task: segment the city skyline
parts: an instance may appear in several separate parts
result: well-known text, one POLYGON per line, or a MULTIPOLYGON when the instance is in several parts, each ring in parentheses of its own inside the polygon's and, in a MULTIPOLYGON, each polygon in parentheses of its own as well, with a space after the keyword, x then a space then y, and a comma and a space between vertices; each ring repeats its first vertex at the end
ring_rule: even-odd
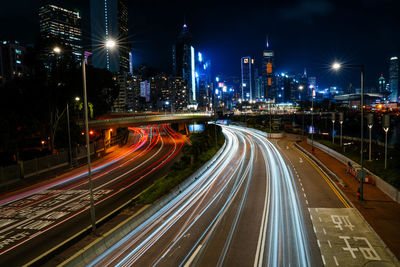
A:
MULTIPOLYGON (((323 88, 333 85, 345 87, 351 82, 357 88, 357 73, 351 72, 334 76, 328 69, 332 61, 336 59, 353 64, 364 64, 366 71, 366 87, 378 87, 378 80, 381 73, 388 77, 389 59, 394 56, 399 56, 399 37, 395 33, 395 29, 399 27, 399 23, 395 18, 395 10, 399 5, 394 1, 358 1, 358 3, 346 3, 346 8, 341 8, 344 4, 326 0, 322 1, 306 0, 308 1, 286 1, 280 4, 272 3, 254 5, 229 5, 224 1, 214 4, 208 1, 204 2, 199 10, 191 4, 176 3, 166 9, 165 4, 156 1, 144 4, 133 1, 129 2, 129 40, 132 44, 133 57, 135 66, 146 63, 163 71, 169 72, 171 63, 170 50, 176 35, 179 31, 185 17, 200 50, 205 51, 214 62, 214 70, 220 73, 240 76, 240 58, 247 55, 254 57, 257 65, 261 62, 261 55, 265 42, 265 35, 269 34, 270 43, 275 53, 277 72, 301 73, 306 67, 310 75, 317 76, 323 88), (378 21, 387 27, 376 26, 374 21, 378 21), (149 13, 155 14, 151 19, 143 14, 149 13), (379 42, 389 37, 391 42, 379 42), (217 19, 221 15, 225 15, 224 20, 217 19), (386 15, 377 19, 382 12, 386 15), (237 29, 232 32, 228 27, 237 29)), ((22 1, 27 8, 23 9, 12 3, 7 3, 5 8, 8 12, 1 11, 1 22, 15 25, 15 31, 3 31, 1 39, 15 39, 25 43, 33 43, 38 28, 36 15, 40 2, 22 1), (21 14, 11 17, 7 14, 13 13, 21 14)), ((89 42, 89 4, 78 1, 57 1, 69 8, 77 8, 81 10, 84 42, 89 42)))

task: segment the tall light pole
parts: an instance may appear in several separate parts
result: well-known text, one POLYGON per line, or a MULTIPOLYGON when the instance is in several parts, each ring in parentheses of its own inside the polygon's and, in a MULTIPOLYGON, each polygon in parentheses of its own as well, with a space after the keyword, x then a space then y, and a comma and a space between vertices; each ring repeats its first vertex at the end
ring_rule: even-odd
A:
POLYGON ((66 106, 67 118, 67 124, 68 138, 68 142, 69 148, 68 146, 69 156, 69 161, 71 169, 72 167, 72 152, 71 141, 70 124, 69 108, 69 104, 68 101, 66 106))
POLYGON ((312 136, 311 141, 312 139, 311 145, 311 149, 313 153, 314 150, 313 142, 314 130, 314 121, 313 117, 314 109, 313 110, 314 103, 314 99, 315 91, 313 86, 311 84, 310 88, 312 89, 312 98, 311 115, 311 138, 312 136))
POLYGON ((334 133, 335 135, 334 128, 335 118, 335 114, 336 113, 332 112, 332 127, 333 125, 332 132, 332 143, 334 143, 334 133))
MULTIPOLYGON (((360 69, 361 75, 361 91, 360 98, 361 118, 361 132, 360 136, 361 142, 361 154, 360 159, 361 163, 360 178, 360 200, 363 200, 363 193, 364 173, 364 166, 363 153, 364 133, 364 65, 346 65, 343 67, 350 68, 355 68, 360 69)), ((337 70, 341 69, 342 67, 341 63, 336 62, 332 64, 332 69, 337 70)))
POLYGON ((387 166, 387 136, 390 124, 390 116, 387 114, 384 115, 383 128, 385 132, 385 156, 384 167, 386 170, 387 166))
POLYGON ((84 103, 85 121, 85 130, 86 142, 87 152, 88 174, 89 183, 90 205, 90 211, 92 227, 92 231, 94 232, 96 231, 96 227, 95 210, 94 204, 93 189, 91 173, 90 144, 89 137, 88 116, 88 108, 86 80, 86 67, 84 52, 82 54, 82 66, 83 88, 84 103))
POLYGON ((371 157, 372 151, 372 135, 373 119, 373 114, 371 113, 369 113, 367 117, 369 132, 369 161, 372 161, 371 157))
MULTIPOLYGON (((93 190, 93 186, 91 174, 90 143, 89 138, 88 115, 88 108, 86 80, 86 62, 85 51, 82 51, 82 67, 83 89, 84 102, 85 122, 85 127, 86 143, 87 151, 88 173, 89 186, 90 204, 90 213, 91 217, 92 231, 95 232, 96 230, 95 207, 94 204, 93 190)), ((105 47, 110 50, 116 46, 116 42, 110 39, 105 41, 105 47)), ((53 50, 54 53, 58 54, 62 52, 62 51, 59 47, 55 47, 53 50)), ((74 100, 79 101, 78 96, 74 100)), ((67 108, 68 110, 68 105, 67 108)))
MULTIPOLYGON (((66 108, 67 118, 67 123, 68 141, 68 146, 69 164, 72 169, 72 154, 71 141, 70 124, 69 108, 69 104, 67 100, 66 108)), ((58 55, 61 54, 62 51, 60 47, 56 46, 52 49, 53 53, 58 55)))
POLYGON ((340 146, 342 147, 343 144, 342 139, 342 127, 343 129, 342 125, 343 127, 344 116, 343 112, 340 112, 339 114, 340 130, 340 146))
MULTIPOLYGON (((304 138, 304 110, 303 108, 302 121, 302 141, 304 138)), ((301 91, 305 88, 303 87, 305 86, 301 85, 297 88, 301 91)), ((301 95, 303 95, 302 93, 301 95)))

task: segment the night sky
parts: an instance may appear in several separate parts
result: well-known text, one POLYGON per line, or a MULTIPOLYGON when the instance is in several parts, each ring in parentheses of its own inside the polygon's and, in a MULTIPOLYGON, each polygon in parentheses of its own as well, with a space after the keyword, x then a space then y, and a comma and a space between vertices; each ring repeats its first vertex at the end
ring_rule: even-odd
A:
MULTIPOLYGON (((354 70, 343 70, 339 73, 334 73, 328 69, 331 62, 336 59, 353 64, 364 64, 366 69, 366 78, 367 86, 376 86, 376 81, 381 72, 388 79, 388 64, 390 56, 400 56, 400 5, 398 0, 358 0, 336 1, 329 0, 245 1, 206 1, 134 0, 129 2, 130 36, 134 54, 135 66, 145 63, 162 71, 171 72, 171 46, 181 29, 185 14, 187 23, 195 41, 195 48, 199 49, 212 60, 214 74, 240 75, 240 57, 253 55, 260 64, 260 56, 268 33, 271 47, 275 51, 277 72, 286 71, 296 73, 302 72, 306 66, 309 75, 316 75, 320 87, 335 85, 346 87, 352 81, 355 87, 359 87, 359 73, 354 70)), ((17 39, 24 43, 33 43, 38 32, 38 23, 37 12, 40 1, 23 0, 2 2, 0 12, 0 39, 17 39)), ((89 9, 89 1, 69 0, 60 1, 61 5, 70 8, 79 8, 82 12, 85 35, 89 35, 88 21, 89 9)))

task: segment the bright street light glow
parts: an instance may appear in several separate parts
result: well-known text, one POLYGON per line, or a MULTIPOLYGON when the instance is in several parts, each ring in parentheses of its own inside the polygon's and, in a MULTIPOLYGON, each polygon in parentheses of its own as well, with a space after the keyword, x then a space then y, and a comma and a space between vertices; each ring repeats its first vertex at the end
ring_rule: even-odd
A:
POLYGON ((298 88, 299 90, 303 90, 304 88, 301 84, 298 88))
POLYGON ((332 64, 332 68, 335 70, 337 70, 341 68, 341 64, 337 62, 336 62, 332 64))
POLYGON ((75 97, 75 101, 80 101, 80 97, 75 97))
POLYGON ((53 52, 57 54, 61 53, 61 49, 58 47, 54 47, 53 50, 53 52))
POLYGON ((107 47, 105 48, 111 49, 115 47, 116 46, 116 42, 114 40, 110 39, 108 41, 107 39, 105 46, 107 47))

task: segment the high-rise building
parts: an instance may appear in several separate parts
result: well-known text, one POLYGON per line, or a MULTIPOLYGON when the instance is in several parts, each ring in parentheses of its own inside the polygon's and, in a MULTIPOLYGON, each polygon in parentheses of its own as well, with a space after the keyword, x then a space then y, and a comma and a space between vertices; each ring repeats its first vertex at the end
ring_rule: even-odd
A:
POLYGON ((172 61, 173 75, 176 77, 180 77, 185 85, 186 89, 185 91, 186 93, 187 103, 189 108, 193 108, 197 107, 197 102, 195 66, 195 50, 193 46, 193 42, 192 37, 188 29, 187 24, 184 24, 181 32, 176 43, 172 48, 172 61))
POLYGON ((82 41, 81 18, 79 10, 74 10, 76 11, 66 9, 58 6, 51 3, 51 1, 45 1, 39 9, 39 13, 40 33, 41 37, 45 39, 52 39, 55 41, 60 41, 62 45, 67 47, 71 49, 77 60, 81 59, 82 49, 82 41))
POLYGON ((399 61, 398 57, 391 57, 390 59, 389 72, 389 89, 391 93, 389 96, 389 100, 395 102, 399 101, 399 61))
POLYGON ((128 0, 91 0, 90 2, 91 42, 92 40, 93 65, 98 68, 106 68, 112 72, 119 72, 124 73, 130 71, 130 52, 131 48, 128 39, 128 0), (106 40, 113 40, 117 42, 117 46, 112 49, 105 48, 105 44, 106 40))
POLYGON ((378 80, 378 93, 385 93, 386 91, 386 81, 383 75, 384 74, 381 74, 378 80))
POLYGON ((254 59, 249 56, 241 57, 241 99, 245 101, 253 100, 253 99, 255 92, 254 71, 254 59))
POLYGON ((22 77, 28 75, 30 72, 29 68, 26 64, 25 59, 27 52, 27 47, 23 46, 17 41, 1 41, 0 46, 0 84, 13 79, 22 77))
POLYGON ((275 76, 274 71, 275 71, 274 52, 270 48, 268 37, 267 36, 266 45, 263 51, 262 64, 262 69, 261 74, 263 78, 263 84, 264 90, 263 95, 264 95, 266 99, 274 99, 276 96, 275 76))

